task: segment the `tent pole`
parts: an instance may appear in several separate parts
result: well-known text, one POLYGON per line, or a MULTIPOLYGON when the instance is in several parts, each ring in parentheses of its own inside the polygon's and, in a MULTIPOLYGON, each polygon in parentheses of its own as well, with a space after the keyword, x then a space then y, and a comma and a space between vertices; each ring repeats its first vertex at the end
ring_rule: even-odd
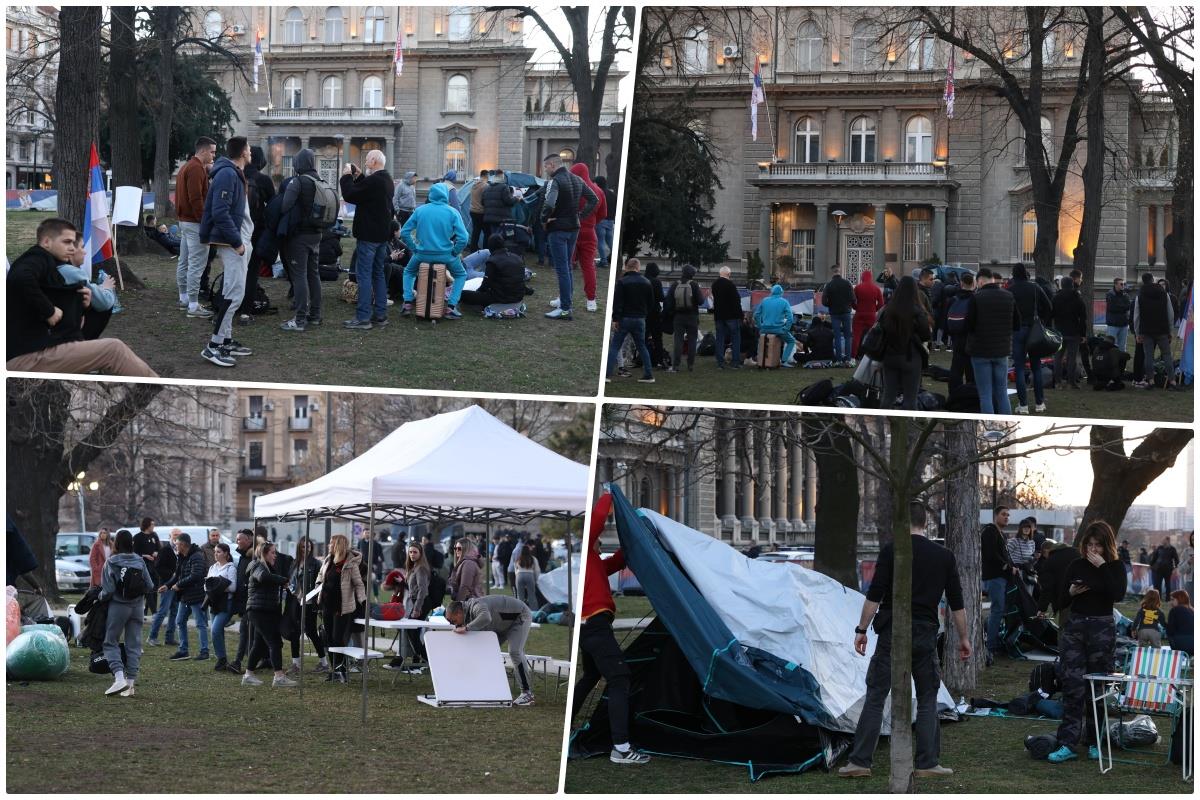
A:
POLYGON ((373 553, 376 507, 373 502, 370 506, 369 533, 367 553, 367 576, 366 580, 367 596, 364 612, 364 623, 362 635, 363 653, 361 666, 362 682, 362 706, 361 711, 364 736, 366 734, 369 662, 367 657, 368 653, 368 634, 373 588, 373 553))
MULTIPOLYGON (((491 522, 489 519, 485 526, 485 581, 489 588, 492 583, 491 572, 492 550, 493 550, 491 530, 491 522)), ((487 594, 490 593, 490 587, 487 594)))
POLYGON ((572 587, 572 574, 571 570, 572 556, 572 547, 570 526, 572 522, 571 518, 566 519, 566 562, 567 570, 566 574, 567 586, 567 598, 568 612, 571 618, 571 623, 568 627, 568 652, 573 652, 573 644, 572 640, 575 627, 574 622, 574 599, 572 587))
POLYGON ((299 598, 301 606, 299 640, 300 658, 298 675, 299 691, 301 699, 303 698, 304 677, 303 665, 304 657, 304 639, 306 627, 307 588, 307 573, 306 562, 311 546, 309 536, 311 528, 311 511, 305 511, 305 531, 303 541, 305 548, 304 561, 300 562, 301 578, 301 593, 299 598))

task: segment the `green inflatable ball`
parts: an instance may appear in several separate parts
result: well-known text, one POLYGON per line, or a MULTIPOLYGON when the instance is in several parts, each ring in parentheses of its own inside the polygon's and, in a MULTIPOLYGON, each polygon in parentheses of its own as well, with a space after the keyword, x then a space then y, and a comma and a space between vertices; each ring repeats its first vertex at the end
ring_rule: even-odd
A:
POLYGON ((9 643, 6 654, 6 667, 9 675, 19 680, 53 680, 65 673, 69 667, 70 659, 67 642, 61 631, 31 630, 20 634, 9 643))
POLYGON ((30 624, 21 626, 21 632, 43 631, 55 634, 65 639, 65 635, 60 627, 54 624, 30 624))

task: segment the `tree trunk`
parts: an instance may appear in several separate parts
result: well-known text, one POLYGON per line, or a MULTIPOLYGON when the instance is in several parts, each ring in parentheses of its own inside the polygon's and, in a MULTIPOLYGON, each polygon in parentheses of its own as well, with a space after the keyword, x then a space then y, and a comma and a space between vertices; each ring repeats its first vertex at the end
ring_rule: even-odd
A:
POLYGON ((968 627, 968 638, 972 645, 972 658, 962 661, 950 643, 957 638, 951 634, 954 621, 951 617, 943 661, 943 678, 955 695, 968 695, 975 691, 984 646, 981 613, 981 561, 979 511, 979 466, 974 463, 978 456, 978 423, 973 421, 945 424, 945 437, 948 467, 965 464, 969 465, 947 477, 946 544, 955 557, 963 590, 964 609, 968 627))
POLYGON ((157 6, 152 9, 154 35, 159 51, 159 78, 160 94, 156 118, 153 187, 155 198, 155 215, 160 218, 173 216, 174 210, 169 198, 169 184, 171 175, 170 140, 174 114, 174 84, 175 38, 182 9, 174 6, 157 6))
POLYGON ((911 496, 911 482, 908 470, 909 419, 905 417, 890 417, 889 424, 891 435, 889 462, 894 479, 891 527, 894 550, 894 565, 892 597, 891 708, 890 764, 888 789, 892 793, 911 793, 913 788, 912 671, 912 546, 908 509, 911 496))
POLYGON ((605 162, 605 174, 608 180, 610 190, 617 193, 621 175, 621 156, 623 149, 624 122, 613 122, 609 126, 611 148, 605 162))
MULTIPOLYGON (((135 7, 113 6, 111 10, 110 65, 108 87, 108 122, 110 131, 112 186, 142 186, 135 30, 135 7)), ((140 225, 123 227, 119 232, 114 230, 116 246, 120 248, 120 256, 146 253, 148 242, 140 225)), ((121 271, 125 286, 133 288, 144 288, 144 283, 124 264, 121 271)), ((104 264, 104 268, 111 274, 116 274, 115 266, 104 264)))
POLYGON ((857 568, 858 515, 860 500, 858 468, 852 450, 852 443, 842 423, 832 421, 830 417, 807 415, 801 418, 809 429, 805 439, 814 449, 818 483, 815 517, 815 548, 814 569, 855 590, 859 587, 857 568))
POLYGON ((1104 520, 1118 533, 1130 506, 1155 479, 1174 464, 1179 454, 1193 438, 1193 430, 1187 429, 1157 428, 1141 441, 1131 454, 1125 456, 1122 427, 1093 425, 1090 431, 1091 461, 1093 473, 1093 484, 1088 504, 1076 534, 1075 541, 1093 520, 1104 520))
POLYGON ((1084 7, 1083 11, 1088 19, 1088 45, 1083 52, 1088 54, 1086 129, 1086 159, 1082 176, 1084 195, 1083 213, 1078 243, 1073 255, 1074 266, 1082 272, 1081 293, 1087 307, 1091 309, 1097 252, 1103 211, 1105 146, 1103 133, 1105 121, 1104 106, 1104 74, 1106 57, 1104 43, 1104 7, 1084 7))
POLYGON ((55 117, 54 185, 58 198, 58 215, 82 229, 89 182, 88 168, 91 145, 98 141, 101 51, 101 8, 97 6, 64 6, 59 13, 60 47, 55 102, 55 117))

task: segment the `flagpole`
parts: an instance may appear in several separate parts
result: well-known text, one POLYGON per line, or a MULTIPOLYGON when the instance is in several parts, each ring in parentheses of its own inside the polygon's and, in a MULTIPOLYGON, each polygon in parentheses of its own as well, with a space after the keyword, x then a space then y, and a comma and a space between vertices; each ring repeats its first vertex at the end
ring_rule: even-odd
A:
MULTIPOLYGON (((116 233, 117 225, 112 224, 110 219, 111 238, 113 247, 113 257, 116 264, 117 277, 120 290, 124 290, 122 269, 120 264, 116 239, 116 233)), ((141 215, 141 211, 139 209, 139 219, 141 215)))
POLYGON ((777 140, 770 110, 769 96, 766 92, 764 83, 764 100, 763 105, 765 106, 772 146, 772 164, 776 163, 777 155, 777 140))

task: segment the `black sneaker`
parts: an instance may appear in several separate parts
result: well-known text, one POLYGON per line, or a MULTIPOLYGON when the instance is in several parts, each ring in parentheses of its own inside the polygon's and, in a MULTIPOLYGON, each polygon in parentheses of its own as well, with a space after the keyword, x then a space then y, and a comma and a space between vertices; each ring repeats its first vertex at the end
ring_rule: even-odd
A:
POLYGON ((372 326, 377 327, 383 327, 387 326, 389 321, 387 317, 381 318, 372 318, 371 321, 372 326))
POLYGON ((343 321, 343 327, 347 329, 367 331, 371 330, 373 326, 370 320, 360 321, 356 319, 343 321))
POLYGON ((228 343, 222 345, 222 349, 227 351, 230 356, 237 357, 252 356, 252 350, 248 347, 235 340, 231 339, 228 343))
POLYGON ((214 665, 214 671, 219 672, 225 672, 229 666, 226 660, 222 658, 218 659, 214 665))
POLYGON ((178 661, 189 660, 190 656, 188 652, 182 651, 178 651, 170 657, 169 660, 174 661, 178 661))
POLYGON ((239 675, 243 674, 244 670, 239 662, 235 661, 226 665, 223 670, 232 674, 239 675))
POLYGON ((201 651, 193 660, 201 661, 208 660, 210 656, 207 651, 201 651))
POLYGON ((235 359, 222 347, 210 345, 204 348, 201 354, 202 358, 220 367, 235 367, 237 363, 235 359))

